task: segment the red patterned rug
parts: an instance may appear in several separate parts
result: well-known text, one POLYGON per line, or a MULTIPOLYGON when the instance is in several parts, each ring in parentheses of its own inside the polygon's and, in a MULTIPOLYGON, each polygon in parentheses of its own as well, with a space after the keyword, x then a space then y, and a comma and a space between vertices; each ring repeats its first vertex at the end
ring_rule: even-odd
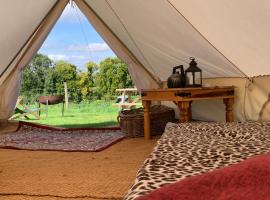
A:
POLYGON ((113 128, 71 128, 67 129, 61 128, 57 128, 40 125, 24 122, 20 122, 19 128, 16 132, 0 135, 0 148, 9 148, 29 150, 43 150, 66 151, 82 151, 95 152, 100 151, 116 143, 125 138, 125 134, 121 132, 120 128, 117 127, 113 128))

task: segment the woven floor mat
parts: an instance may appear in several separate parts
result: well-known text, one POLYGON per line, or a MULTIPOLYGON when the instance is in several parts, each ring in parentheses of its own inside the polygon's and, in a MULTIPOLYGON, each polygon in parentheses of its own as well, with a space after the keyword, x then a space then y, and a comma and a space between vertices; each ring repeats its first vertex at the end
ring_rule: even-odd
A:
POLYGON ((0 200, 52 200, 69 199, 73 200, 73 197, 79 197, 74 199, 89 200, 100 199, 122 199, 124 195, 133 182, 135 178, 137 170, 142 164, 145 159, 151 152, 157 140, 146 141, 142 138, 136 138, 134 139, 126 139, 100 152, 69 152, 47 151, 31 151, 7 149, 0 149, 0 196, 0 200), (28 194, 26 195, 10 195, 6 196, 1 194, 28 194), (50 195, 43 197, 41 195, 50 195))

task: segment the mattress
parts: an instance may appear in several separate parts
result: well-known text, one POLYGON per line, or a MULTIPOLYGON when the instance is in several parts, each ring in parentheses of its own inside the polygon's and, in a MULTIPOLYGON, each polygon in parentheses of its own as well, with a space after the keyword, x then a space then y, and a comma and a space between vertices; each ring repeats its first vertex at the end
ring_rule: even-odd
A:
POLYGON ((270 150, 270 122, 255 122, 233 123, 218 123, 196 122, 194 123, 184 123, 178 124, 168 123, 163 134, 157 143, 153 151, 139 170, 136 176, 135 182, 128 192, 124 199, 127 200, 133 200, 163 186, 183 179, 190 176, 193 176, 219 168, 243 161, 251 156, 269 152, 270 150))

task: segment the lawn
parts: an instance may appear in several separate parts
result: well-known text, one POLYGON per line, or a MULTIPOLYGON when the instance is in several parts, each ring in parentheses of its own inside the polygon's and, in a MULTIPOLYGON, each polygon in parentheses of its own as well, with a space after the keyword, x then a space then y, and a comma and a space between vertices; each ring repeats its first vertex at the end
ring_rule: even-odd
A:
MULTIPOLYGON (((48 117, 46 117, 45 108, 42 104, 41 119, 39 120, 35 119, 32 115, 29 121, 24 118, 20 118, 17 120, 21 120, 29 122, 52 125, 56 126, 69 128, 78 127, 98 127, 113 126, 117 125, 117 118, 119 110, 118 107, 112 106, 113 102, 99 100, 89 103, 79 103, 81 104, 70 103, 68 109, 64 111, 64 115, 62 118, 62 104, 50 105, 48 111, 48 117)), ((31 105, 32 108, 36 107, 36 105, 31 105)))

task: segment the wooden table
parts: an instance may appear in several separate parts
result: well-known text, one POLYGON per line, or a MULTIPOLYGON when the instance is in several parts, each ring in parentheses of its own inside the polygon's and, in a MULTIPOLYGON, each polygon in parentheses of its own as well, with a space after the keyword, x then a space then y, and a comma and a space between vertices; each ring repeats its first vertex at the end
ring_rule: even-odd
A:
POLYGON ((137 94, 138 92, 136 88, 124 88, 122 89, 116 89, 116 92, 121 92, 122 94, 121 93, 122 98, 121 102, 112 104, 114 106, 118 106, 121 110, 126 109, 137 108, 135 107, 140 105, 142 104, 137 102, 140 101, 140 96, 136 97, 133 101, 131 98, 131 94, 134 93, 132 94, 137 94), (125 102, 125 98, 127 94, 128 98, 128 102, 125 102))
POLYGON ((184 88, 162 89, 141 89, 141 95, 142 103, 144 110, 144 135, 145 139, 151 139, 150 126, 150 116, 149 112, 151 101, 173 101, 178 107, 180 111, 179 122, 187 122, 191 119, 192 115, 191 108, 192 101, 196 100, 213 99, 222 99, 225 105, 226 113, 226 122, 233 122, 233 114, 234 92, 234 86, 227 86, 225 87, 211 87, 189 88, 184 88))

